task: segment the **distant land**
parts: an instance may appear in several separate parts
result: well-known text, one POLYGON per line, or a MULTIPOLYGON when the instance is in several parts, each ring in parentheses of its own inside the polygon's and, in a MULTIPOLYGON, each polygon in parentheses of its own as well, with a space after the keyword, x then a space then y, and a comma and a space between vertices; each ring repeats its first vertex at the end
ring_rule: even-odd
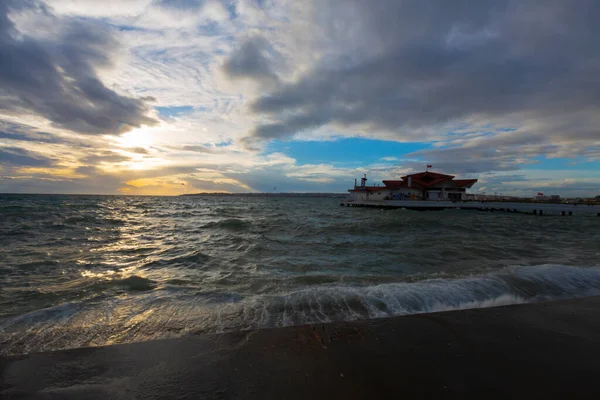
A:
POLYGON ((225 196, 248 197, 308 197, 331 198, 342 198, 348 195, 344 193, 286 193, 283 192, 279 193, 237 193, 215 192, 199 192, 201 193, 183 194, 178 196, 225 196))
MULTIPOLYGON (((177 197, 211 196, 224 197, 282 197, 286 198, 293 197, 318 198, 347 198, 347 193, 316 193, 312 192, 306 193, 282 192, 275 193, 261 192, 234 193, 220 192, 198 192, 200 193, 182 194, 177 197)), ((514 196, 475 194, 469 194, 466 201, 501 201, 524 202, 528 203, 532 202, 549 203, 600 203, 600 196, 585 198, 561 198, 558 196, 555 198, 546 197, 542 199, 534 197, 534 198, 514 196)))

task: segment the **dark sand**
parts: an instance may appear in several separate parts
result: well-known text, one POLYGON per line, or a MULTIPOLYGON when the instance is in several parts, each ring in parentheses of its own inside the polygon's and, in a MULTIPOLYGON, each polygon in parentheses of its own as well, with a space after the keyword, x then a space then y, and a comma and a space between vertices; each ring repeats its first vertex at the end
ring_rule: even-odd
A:
POLYGON ((183 338, 133 344, 17 356, 0 361, 0 397, 4 399, 21 398, 117 399, 226 398, 299 398, 485 398, 600 398, 600 296, 582 299, 524 305, 429 314, 365 321, 304 326, 183 338))

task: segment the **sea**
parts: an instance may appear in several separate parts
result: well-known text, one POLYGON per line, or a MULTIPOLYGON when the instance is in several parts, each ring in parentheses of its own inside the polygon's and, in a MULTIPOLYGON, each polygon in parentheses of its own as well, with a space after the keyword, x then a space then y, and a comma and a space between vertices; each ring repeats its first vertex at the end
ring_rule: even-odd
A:
POLYGON ((600 295, 600 218, 546 216, 454 210, 440 211, 415 211, 341 207, 336 197, 278 196, 193 196, 165 197, 22 195, 0 195, 0 355, 18 354, 177 337, 335 321, 347 321, 600 295))

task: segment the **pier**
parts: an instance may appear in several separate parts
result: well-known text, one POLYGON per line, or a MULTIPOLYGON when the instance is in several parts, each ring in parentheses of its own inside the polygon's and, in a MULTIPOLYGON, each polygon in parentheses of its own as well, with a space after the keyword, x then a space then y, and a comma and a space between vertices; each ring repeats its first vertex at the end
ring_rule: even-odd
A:
POLYGON ((541 216, 550 215, 571 216, 575 215, 600 216, 600 204, 546 202, 540 201, 484 201, 470 200, 467 195, 467 189, 472 187, 478 179, 457 179, 451 175, 428 171, 407 175, 398 180, 382 180, 383 186, 367 186, 367 180, 366 173, 358 185, 357 179, 353 188, 348 190, 349 194, 348 198, 340 202, 340 206, 357 207, 364 207, 388 209, 401 209, 425 211, 452 209, 530 214, 541 216))
POLYGON ((544 203, 527 203, 515 202, 445 201, 409 200, 375 200, 373 201, 344 201, 340 202, 340 206, 357 207, 366 207, 388 209, 402 209, 422 211, 427 211, 451 209, 517 213, 529 214, 542 216, 547 215, 570 216, 577 215, 596 216, 600 216, 600 206, 588 204, 566 204, 544 203))

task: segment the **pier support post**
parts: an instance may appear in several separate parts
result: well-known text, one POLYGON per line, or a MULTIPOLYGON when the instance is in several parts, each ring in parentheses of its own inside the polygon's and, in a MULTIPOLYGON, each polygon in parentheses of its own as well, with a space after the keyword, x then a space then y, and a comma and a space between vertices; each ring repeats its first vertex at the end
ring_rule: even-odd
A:
POLYGON ((565 211, 562 211, 561 214, 563 216, 567 215, 566 214, 565 211))
POLYGON ((572 211, 569 211, 569 216, 572 216, 572 211))
POLYGON ((533 215, 537 215, 537 210, 533 210, 533 215))
POLYGON ((543 210, 540 210, 539 215, 543 215, 543 210))

